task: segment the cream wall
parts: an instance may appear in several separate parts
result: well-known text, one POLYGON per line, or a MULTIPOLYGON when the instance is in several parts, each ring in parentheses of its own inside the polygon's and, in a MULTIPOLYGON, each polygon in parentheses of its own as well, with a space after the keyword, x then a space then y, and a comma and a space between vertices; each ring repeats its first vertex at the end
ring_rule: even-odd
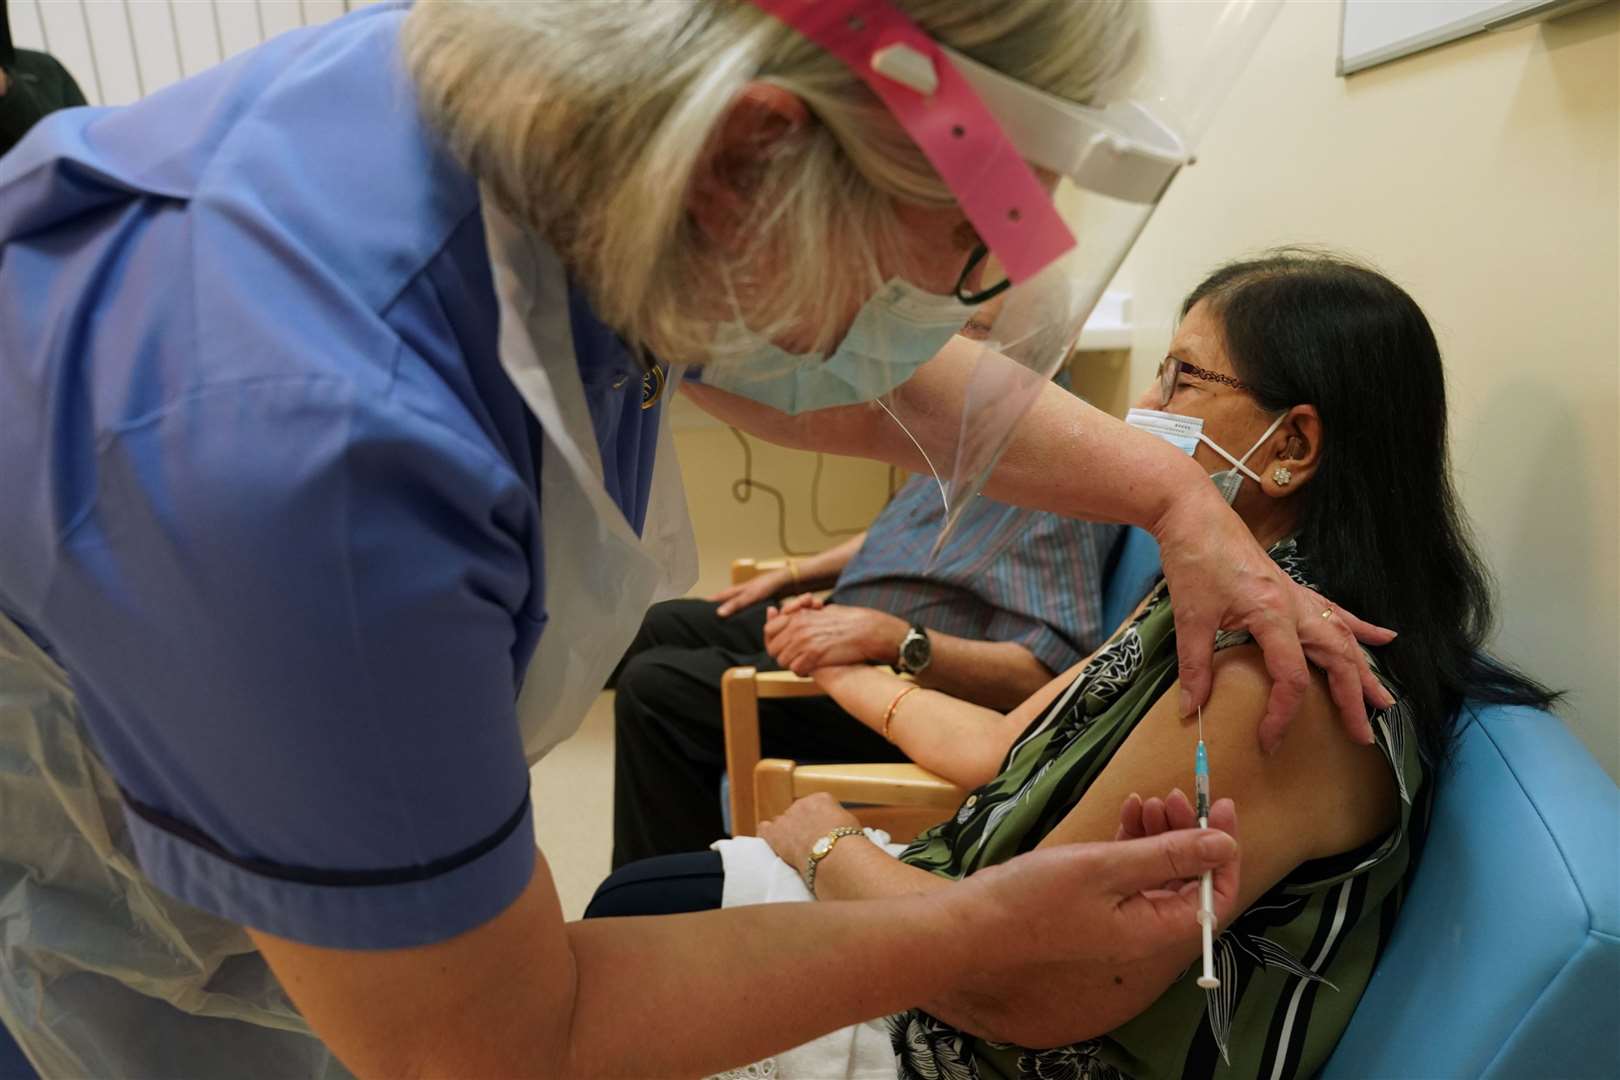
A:
POLYGON ((887 498, 890 475, 887 466, 864 460, 826 455, 816 504, 821 522, 831 533, 819 528, 810 506, 816 455, 784 449, 748 436, 753 456, 753 479, 781 491, 786 503, 786 521, 779 527, 778 503, 767 491, 755 489, 746 504, 736 501, 733 485, 744 475, 744 453, 735 435, 684 400, 677 399, 673 412, 673 431, 699 551, 700 577, 693 595, 709 595, 728 584, 730 561, 739 557, 769 558, 791 553, 817 552, 847 539, 847 530, 862 530, 875 517, 887 498), (780 538, 784 530, 787 542, 785 551, 780 538))
MULTIPOLYGON (((1213 264, 1256 248, 1286 242, 1322 242, 1369 258, 1411 291, 1434 323, 1449 369, 1454 464, 1464 500, 1500 586, 1499 652, 1571 695, 1563 715, 1611 775, 1620 777, 1620 493, 1616 427, 1620 422, 1620 180, 1616 151, 1620 138, 1620 4, 1611 3, 1546 24, 1475 38, 1343 79, 1334 76, 1340 4, 1299 0, 1287 6, 1208 137, 1199 164, 1178 178, 1114 285, 1132 291, 1136 330, 1132 385, 1142 386, 1166 348, 1177 301, 1213 264)), ((1112 376, 1098 370, 1090 396, 1107 397, 1112 376)))

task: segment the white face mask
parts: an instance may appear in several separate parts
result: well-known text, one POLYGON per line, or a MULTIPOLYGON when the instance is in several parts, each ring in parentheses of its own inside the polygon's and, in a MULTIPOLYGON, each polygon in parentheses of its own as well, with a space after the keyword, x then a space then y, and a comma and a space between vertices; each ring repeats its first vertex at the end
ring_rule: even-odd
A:
POLYGON ((1245 476, 1261 484, 1261 478, 1246 466, 1245 462, 1264 444, 1279 427, 1287 413, 1280 413, 1253 446, 1240 457, 1234 457, 1202 431, 1204 421, 1200 418, 1158 411, 1132 408, 1127 414, 1126 423, 1164 439, 1191 456, 1201 442, 1232 464, 1232 468, 1211 474, 1211 479, 1229 505, 1233 503, 1245 476))
POLYGON ((952 296, 933 295, 899 278, 893 278, 868 299, 833 353, 790 353, 737 322, 720 328, 730 345, 741 342, 750 355, 739 361, 709 364, 699 369, 701 381, 791 414, 875 400, 907 380, 961 331, 974 311, 952 296))

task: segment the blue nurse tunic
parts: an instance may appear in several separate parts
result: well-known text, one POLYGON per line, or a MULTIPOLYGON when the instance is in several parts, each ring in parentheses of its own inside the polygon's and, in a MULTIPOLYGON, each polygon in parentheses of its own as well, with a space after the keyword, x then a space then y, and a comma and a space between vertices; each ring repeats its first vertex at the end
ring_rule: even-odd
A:
MULTIPOLYGON (((165 892, 223 918, 317 946, 398 948, 447 938, 489 919, 514 900, 533 870, 533 837, 514 695, 546 621, 534 422, 497 359, 497 314, 477 187, 424 124, 397 49, 403 10, 378 8, 285 36, 125 109, 73 109, 45 121, 0 163, 0 608, 69 672, 90 742, 117 782, 142 871, 165 892)), ((571 289, 569 318, 610 493, 638 531, 646 508, 660 408, 642 410, 640 370, 621 341, 571 289)))

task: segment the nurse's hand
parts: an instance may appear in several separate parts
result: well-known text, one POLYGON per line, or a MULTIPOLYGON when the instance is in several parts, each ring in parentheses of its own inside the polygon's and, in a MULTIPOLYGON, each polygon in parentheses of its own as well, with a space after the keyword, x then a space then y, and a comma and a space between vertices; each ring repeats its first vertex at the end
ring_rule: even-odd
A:
POLYGON ((1076 962, 1125 963, 1179 949, 1200 936, 1197 895, 1188 895, 1180 886, 1212 870, 1217 918, 1224 925, 1233 914, 1238 892, 1240 867, 1235 804, 1223 798, 1212 809, 1212 829, 1174 828, 1169 823, 1170 806, 1165 819, 1146 817, 1143 822, 1122 823, 1122 839, 1111 842, 1071 844, 1042 849, 970 876, 964 884, 986 887, 1010 923, 1008 936, 1029 935, 1029 948, 1041 963, 1062 962, 1066 952, 1076 962), (1059 857, 1049 864, 1034 858, 1048 853, 1059 857))
POLYGON ((1183 887, 1206 870, 1213 871, 1216 917, 1224 926, 1236 913, 1239 879, 1236 812, 1230 800, 1223 800, 1214 819, 1222 829, 1186 829, 1115 841, 1060 845, 1031 852, 974 874, 940 896, 974 906, 966 925, 979 926, 999 918, 1001 931, 976 938, 979 949, 993 941, 997 964, 981 962, 983 974, 968 988, 927 1002, 926 1010, 954 1025, 982 1036, 1034 1046, 1060 1045, 1101 1034, 1133 1017, 1154 1000, 1199 951, 1198 890, 1183 887), (1073 1007, 1054 1012, 1040 998, 1055 973, 1073 1007))
POLYGON ((1324 670, 1342 723, 1353 740, 1366 745, 1373 741, 1364 703, 1385 709, 1395 700, 1373 674, 1357 642, 1380 646, 1394 639, 1396 632, 1367 623, 1294 582, 1269 558, 1240 519, 1207 482, 1181 494, 1152 530, 1160 545, 1161 562, 1174 604, 1183 715, 1190 715, 1208 699, 1216 631, 1246 629, 1261 649, 1273 684, 1265 717, 1258 728, 1262 749, 1269 754, 1280 744, 1310 682, 1306 660, 1324 670))

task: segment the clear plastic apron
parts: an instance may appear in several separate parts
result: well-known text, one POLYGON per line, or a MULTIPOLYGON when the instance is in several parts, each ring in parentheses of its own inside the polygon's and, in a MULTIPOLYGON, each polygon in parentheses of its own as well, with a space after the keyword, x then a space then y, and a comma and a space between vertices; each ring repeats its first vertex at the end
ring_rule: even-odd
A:
MULTIPOLYGON (((88 745, 68 676, 16 624, 0 615, 0 1018, 45 1077, 190 1078, 342 1078, 350 1075, 310 1031, 240 927, 170 898, 148 882, 135 863, 115 782, 88 745)), ((667 423, 662 424, 643 538, 637 536, 603 486, 601 461, 573 349, 563 272, 548 247, 488 210, 486 224, 501 309, 501 360, 543 431, 540 478, 548 622, 529 667, 518 712, 531 763, 575 730, 637 629, 648 604, 683 591, 696 579, 696 553, 667 423)), ((666 386, 679 387, 679 372, 672 372, 666 386)))
MULTIPOLYGON (((683 594, 698 578, 697 553, 668 422, 660 422, 653 477, 641 536, 637 535, 603 486, 603 467, 575 358, 563 268, 548 244, 503 216, 487 193, 484 202, 486 233, 501 310, 499 346, 503 367, 539 423, 543 438, 539 481, 548 622, 527 673, 519 707, 526 752, 532 762, 575 731, 634 636, 650 603, 683 594)), ((682 382, 679 368, 667 373, 665 394, 675 394, 682 382)))

